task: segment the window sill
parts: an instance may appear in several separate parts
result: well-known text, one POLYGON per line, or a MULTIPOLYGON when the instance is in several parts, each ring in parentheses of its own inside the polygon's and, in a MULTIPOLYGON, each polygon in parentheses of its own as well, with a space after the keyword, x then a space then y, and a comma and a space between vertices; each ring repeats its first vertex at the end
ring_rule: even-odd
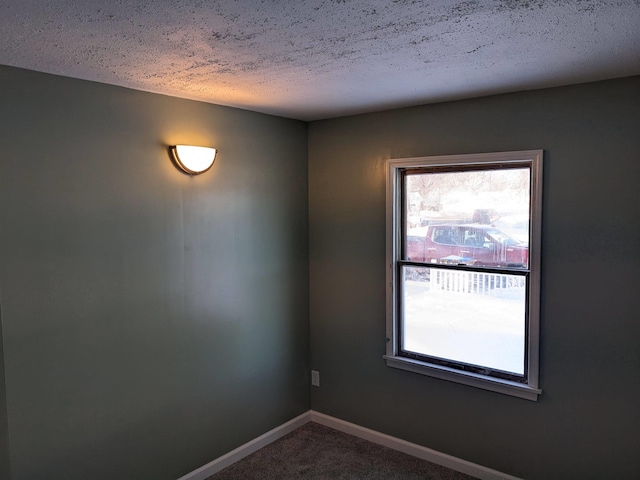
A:
POLYGON ((458 383, 517 397, 533 401, 537 401, 538 397, 542 392, 542 390, 520 383, 489 377, 474 373, 455 370, 447 367, 430 364, 403 357, 385 355, 382 357, 386 360, 387 366, 458 383))

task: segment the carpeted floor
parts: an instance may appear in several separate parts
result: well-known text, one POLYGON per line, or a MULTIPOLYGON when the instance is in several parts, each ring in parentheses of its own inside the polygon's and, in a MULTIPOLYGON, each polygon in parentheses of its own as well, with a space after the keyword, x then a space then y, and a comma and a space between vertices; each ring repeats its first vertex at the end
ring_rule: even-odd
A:
POLYGON ((315 423, 311 422, 212 476, 206 480, 273 480, 296 479, 356 479, 379 480, 470 480, 475 478, 361 439, 315 423))

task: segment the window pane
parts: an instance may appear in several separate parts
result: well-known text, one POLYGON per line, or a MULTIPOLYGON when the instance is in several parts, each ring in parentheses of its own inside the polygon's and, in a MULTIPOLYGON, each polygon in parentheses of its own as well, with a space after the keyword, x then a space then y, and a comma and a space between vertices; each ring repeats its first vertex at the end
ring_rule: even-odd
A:
POLYGON ((456 172, 407 174, 405 178, 406 186, 404 227, 405 239, 404 259, 419 262, 497 267, 507 267, 528 269, 529 241, 530 168, 508 168, 504 169, 462 171, 456 172))
POLYGON ((521 275, 499 274, 404 266, 402 280, 403 328, 401 340, 402 350, 428 356, 524 375, 525 351, 525 337, 526 279, 521 275))

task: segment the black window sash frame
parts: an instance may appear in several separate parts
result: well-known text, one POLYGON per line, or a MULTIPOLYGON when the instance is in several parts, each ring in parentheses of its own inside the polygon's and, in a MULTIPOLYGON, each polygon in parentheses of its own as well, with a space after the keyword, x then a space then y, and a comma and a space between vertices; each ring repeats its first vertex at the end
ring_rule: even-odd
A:
MULTIPOLYGON (((524 384, 528 384, 529 366, 529 308, 525 308, 524 369, 524 374, 520 375, 480 365, 470 364, 412 352, 405 350, 402 345, 404 328, 403 281, 403 270, 407 267, 418 267, 484 273, 508 274, 525 277, 525 306, 529 306, 530 278, 530 261, 526 268, 489 267, 462 265, 437 264, 404 260, 407 256, 407 223, 408 219, 407 204, 407 176, 428 173, 442 173, 527 168, 530 172, 530 179, 532 179, 531 164, 527 162, 512 162, 504 164, 497 163, 474 165, 437 166, 402 168, 398 179, 399 193, 398 215, 399 220, 397 224, 400 231, 396 233, 399 242, 398 254, 399 258, 395 258, 396 270, 396 316, 397 320, 395 329, 396 349, 398 356, 413 359, 429 364, 447 367, 464 372, 469 372, 524 384)), ((531 214, 529 220, 529 232, 531 232, 531 214)), ((530 195, 530 213, 531 211, 531 193, 530 195)))

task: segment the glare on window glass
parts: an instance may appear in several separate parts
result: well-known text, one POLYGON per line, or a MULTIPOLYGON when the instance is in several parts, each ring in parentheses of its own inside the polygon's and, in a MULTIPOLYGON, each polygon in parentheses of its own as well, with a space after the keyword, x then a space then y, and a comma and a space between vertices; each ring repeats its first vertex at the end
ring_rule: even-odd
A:
POLYGON ((524 276, 420 267, 404 267, 402 284, 403 322, 402 350, 410 352, 524 376, 525 352, 525 330, 526 288, 524 276))

